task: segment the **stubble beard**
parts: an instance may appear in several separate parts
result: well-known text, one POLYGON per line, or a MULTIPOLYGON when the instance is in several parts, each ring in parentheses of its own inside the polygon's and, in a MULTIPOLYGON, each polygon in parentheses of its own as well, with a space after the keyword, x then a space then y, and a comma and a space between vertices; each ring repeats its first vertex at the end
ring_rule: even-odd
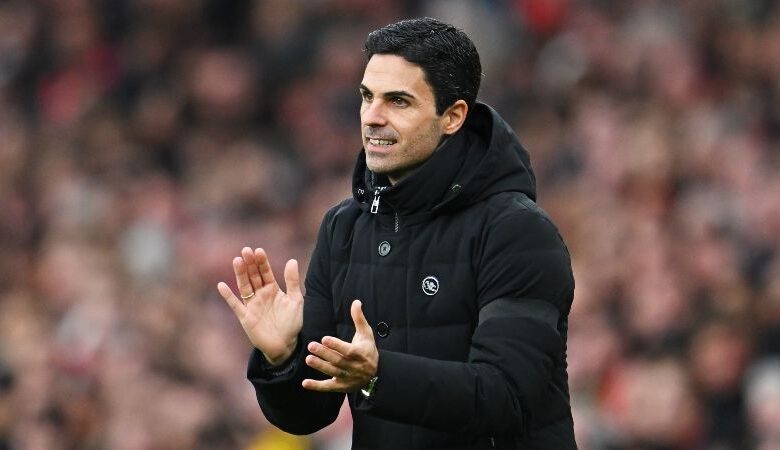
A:
POLYGON ((440 129, 434 120, 427 133, 419 134, 409 141, 409 144, 399 157, 401 162, 401 166, 387 168, 383 170, 381 167, 374 169, 368 168, 377 173, 382 174, 388 177, 392 184, 396 184, 429 159, 444 139, 445 136, 441 133, 440 129), (420 154, 414 150, 421 146, 431 147, 424 158, 408 160, 413 156, 420 154))

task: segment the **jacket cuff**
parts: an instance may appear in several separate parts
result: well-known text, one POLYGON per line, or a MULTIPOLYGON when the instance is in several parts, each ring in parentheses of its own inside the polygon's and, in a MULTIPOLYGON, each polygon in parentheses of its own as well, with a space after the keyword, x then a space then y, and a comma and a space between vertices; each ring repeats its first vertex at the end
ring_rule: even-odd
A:
POLYGON ((302 357, 304 353, 302 350, 301 339, 299 338, 295 349, 288 359, 280 365, 276 366, 271 365, 257 348, 253 348, 250 356, 247 371, 247 377, 251 382, 261 384, 273 384, 279 382, 288 381, 297 370, 301 363, 302 357))
POLYGON ((374 391, 370 397, 363 396, 359 390, 354 396, 355 400, 354 405, 355 409, 366 412, 376 411, 377 408, 386 408, 391 404, 397 401, 398 397, 404 397, 400 393, 406 392, 409 386, 404 387, 403 376, 401 373, 397 373, 397 369, 402 370, 404 366, 398 360, 398 356, 395 352, 379 350, 379 360, 376 374, 377 380, 374 391))

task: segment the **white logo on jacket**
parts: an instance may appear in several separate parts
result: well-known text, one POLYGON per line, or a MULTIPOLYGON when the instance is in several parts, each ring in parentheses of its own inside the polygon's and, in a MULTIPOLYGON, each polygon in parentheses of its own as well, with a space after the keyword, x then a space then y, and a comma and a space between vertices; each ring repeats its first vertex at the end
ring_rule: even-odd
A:
POLYGON ((439 281, 436 277, 432 276, 428 276, 423 279, 422 284, 422 289, 425 294, 431 296, 435 295, 438 291, 439 287, 439 281))

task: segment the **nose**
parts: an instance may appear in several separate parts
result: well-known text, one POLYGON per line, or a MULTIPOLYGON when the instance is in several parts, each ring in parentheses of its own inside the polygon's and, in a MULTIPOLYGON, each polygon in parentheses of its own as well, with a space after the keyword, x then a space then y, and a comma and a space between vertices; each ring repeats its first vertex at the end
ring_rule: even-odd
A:
POLYGON ((361 114, 361 121, 364 126, 375 126, 382 127, 388 124, 384 112, 384 107, 381 101, 376 100, 369 103, 364 104, 361 114))

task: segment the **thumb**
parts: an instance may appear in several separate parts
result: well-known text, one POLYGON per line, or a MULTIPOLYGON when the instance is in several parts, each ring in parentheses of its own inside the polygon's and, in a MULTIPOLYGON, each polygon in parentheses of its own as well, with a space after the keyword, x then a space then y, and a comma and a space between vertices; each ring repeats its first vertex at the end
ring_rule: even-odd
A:
POLYGON ((362 302, 359 300, 354 300, 351 306, 351 314, 353 321, 355 325, 356 333, 366 334, 373 335, 372 329, 369 324, 362 311, 362 302))
POLYGON ((301 290, 300 283, 300 278, 298 264, 297 260, 291 258, 286 264, 284 272, 284 277, 286 285, 287 295, 300 294, 301 290))

